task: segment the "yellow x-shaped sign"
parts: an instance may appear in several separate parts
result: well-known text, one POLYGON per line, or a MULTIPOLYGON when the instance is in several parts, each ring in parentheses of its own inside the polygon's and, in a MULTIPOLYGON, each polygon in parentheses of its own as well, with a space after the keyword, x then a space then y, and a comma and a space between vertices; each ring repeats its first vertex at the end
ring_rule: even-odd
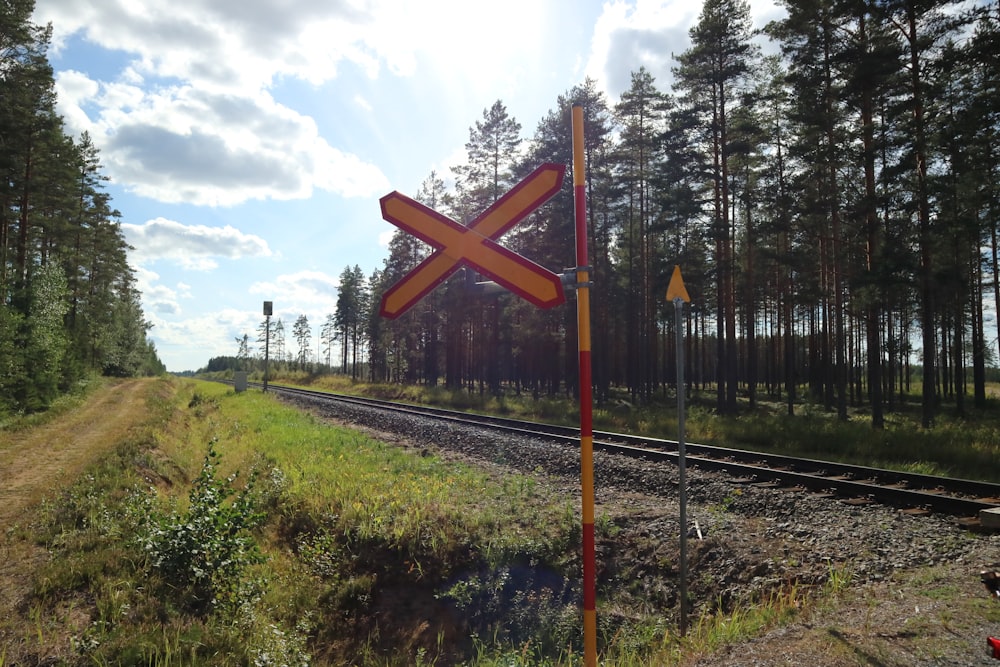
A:
POLYGON ((501 236, 555 194, 561 187, 565 169, 564 165, 547 163, 540 166, 470 223, 467 227, 395 191, 380 200, 383 218, 436 248, 434 252, 384 294, 381 301, 380 315, 391 319, 399 316, 463 265, 468 265, 539 307, 548 308, 564 302, 565 298, 560 276, 494 242, 501 236))

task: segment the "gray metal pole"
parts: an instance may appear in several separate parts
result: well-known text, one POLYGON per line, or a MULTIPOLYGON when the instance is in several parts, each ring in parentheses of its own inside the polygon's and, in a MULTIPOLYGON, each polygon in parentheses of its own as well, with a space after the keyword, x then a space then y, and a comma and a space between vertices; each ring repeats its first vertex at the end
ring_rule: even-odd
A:
POLYGON ((265 349, 264 371, 263 388, 263 392, 267 393, 269 355, 269 345, 270 323, 270 315, 266 315, 265 349))
POLYGON ((675 328, 677 375, 678 426, 679 501, 680 509, 680 618, 679 631, 681 636, 686 635, 687 623, 687 585, 688 581, 687 536, 687 515, 685 422, 684 351, 682 327, 682 318, 683 300, 677 296, 673 301, 675 308, 675 328))

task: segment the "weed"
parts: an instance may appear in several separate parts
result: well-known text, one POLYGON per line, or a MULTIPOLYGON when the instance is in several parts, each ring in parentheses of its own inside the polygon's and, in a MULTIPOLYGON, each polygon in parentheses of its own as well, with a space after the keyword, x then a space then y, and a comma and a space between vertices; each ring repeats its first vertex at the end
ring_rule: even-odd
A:
MULTIPOLYGON (((801 611, 806 601, 796 586, 792 586, 782 591, 773 591, 767 597, 757 601, 747 601, 732 608, 729 613, 703 614, 684 637, 676 636, 666 630, 660 643, 661 647, 643 663, 627 662, 623 664, 678 664, 685 655, 705 655, 716 651, 722 647, 759 634, 763 630, 788 621, 801 611)), ((720 600, 715 607, 721 609, 723 605, 720 600)), ((610 652, 616 651, 613 645, 610 652)))
POLYGON ((597 518, 595 522, 595 533, 599 536, 606 539, 614 539, 622 530, 607 513, 601 513, 597 518))
POLYGON ((732 510, 733 506, 742 495, 744 491, 737 487, 727 494, 720 503, 707 507, 708 512, 717 518, 721 519, 732 510))
POLYGON ((839 595, 848 589, 854 577, 846 566, 838 568, 831 562, 828 567, 827 579, 824 585, 824 592, 826 595, 835 596, 839 595))

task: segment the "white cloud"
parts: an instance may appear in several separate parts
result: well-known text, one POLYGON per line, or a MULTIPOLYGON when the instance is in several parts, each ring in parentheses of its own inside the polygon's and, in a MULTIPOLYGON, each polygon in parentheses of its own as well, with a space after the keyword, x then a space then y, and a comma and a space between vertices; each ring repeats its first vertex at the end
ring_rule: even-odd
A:
POLYGON ((90 130, 91 124, 87 112, 81 107, 86 101, 93 98, 100 90, 99 84, 89 78, 86 74, 73 70, 67 70, 58 73, 55 77, 55 88, 62 113, 66 126, 78 134, 84 130, 90 130))
POLYGON ((128 224, 121 225, 127 241, 134 249, 130 254, 133 261, 140 265, 157 260, 169 260, 191 270, 209 270, 218 266, 214 258, 240 259, 246 257, 270 257, 272 253, 266 241, 256 235, 246 234, 228 225, 221 228, 202 225, 187 225, 160 217, 140 225, 128 224))
MULTIPOLYGON (((164 287, 155 287, 148 295, 144 290, 144 299, 147 315, 153 326, 151 334, 155 340, 160 357, 170 370, 193 369, 204 366, 211 357, 236 355, 237 349, 236 339, 245 334, 250 336, 251 346, 255 348, 256 331, 263 320, 262 309, 244 310, 225 308, 178 318, 180 311, 172 311, 169 306, 177 303, 179 299, 191 298, 190 287, 184 283, 177 283, 176 290, 164 287)), ((327 315, 335 311, 338 279, 322 272, 306 270, 278 276, 272 281, 255 283, 248 288, 248 293, 262 297, 258 305, 264 300, 274 301, 273 321, 282 318, 290 341, 291 325, 301 315, 306 314, 315 339, 327 315)), ((156 273, 146 271, 148 276, 158 280, 156 273)))
POLYGON ((370 114, 374 110, 372 104, 363 96, 359 94, 356 94, 353 99, 355 104, 365 112, 370 114))
POLYGON ((185 292, 178 287, 181 293, 165 286, 155 284, 161 279, 159 274, 144 267, 140 266, 135 269, 136 285, 142 295, 144 310, 147 315, 179 315, 181 311, 179 296, 190 298, 190 289, 185 292))
POLYGON ((787 11, 784 7, 780 6, 772 0, 756 0, 751 3, 751 15, 754 25, 763 28, 768 22, 779 20, 787 16, 787 11))
POLYGON ((247 0, 239 3, 214 0, 175 0, 167 4, 157 0, 49 0, 36 6, 35 20, 42 24, 53 21, 55 52, 72 33, 82 32, 88 40, 103 47, 135 55, 132 68, 143 75, 239 90, 257 90, 267 87, 278 77, 293 77, 316 84, 336 78, 340 66, 347 62, 375 77, 383 67, 403 77, 413 74, 423 59, 473 71, 479 69, 485 80, 504 69, 517 57, 514 53, 536 42, 558 18, 549 8, 532 0, 510 0, 504 3, 470 2, 466 0, 431 0, 403 2, 396 0, 247 0))
POLYGON ((137 287, 142 294, 146 295, 155 283, 160 279, 160 275, 154 271, 142 266, 135 266, 133 263, 133 269, 137 287))
POLYGON ((158 354, 170 370, 192 370, 205 365, 210 358, 220 356, 234 356, 238 349, 235 339, 245 334, 250 336, 251 341, 255 340, 257 327, 263 318, 254 313, 230 308, 177 321, 170 320, 157 313, 151 314, 149 318, 153 326, 151 333, 155 338, 158 354))
POLYGON ((102 153, 102 161, 110 178, 136 194, 165 202, 228 206, 251 200, 308 198, 316 187, 347 197, 369 196, 386 189, 387 180, 378 168, 327 143, 312 119, 276 102, 267 91, 276 77, 291 76, 318 83, 334 78, 341 61, 356 62, 368 67, 378 63, 356 31, 371 32, 372 17, 359 5, 302 0, 291 7, 283 0, 254 0, 240 4, 210 0, 180 0, 166 4, 153 0, 52 0, 36 7, 35 21, 54 23, 54 53, 75 32, 102 48, 120 51, 132 59, 113 80, 95 81, 76 71, 59 72, 59 108, 72 132, 89 131, 102 153))
POLYGON ((132 83, 98 83, 77 72, 62 72, 59 77, 60 109, 74 132, 88 131, 102 150, 102 161, 112 179, 139 195, 166 202, 230 206, 249 200, 308 198, 316 187, 345 196, 369 196, 386 190, 388 181, 378 168, 333 147, 320 136, 314 120, 276 102, 266 91, 243 96, 180 85, 146 92, 132 83), (86 110, 96 108, 92 116, 86 110))
MULTIPOLYGON (((590 54, 585 67, 585 74, 599 82, 603 91, 614 100, 631 86, 631 74, 643 66, 652 74, 661 90, 668 89, 673 79, 672 69, 676 64, 676 58, 690 47, 689 31, 698 21, 701 11, 701 3, 693 3, 682 0, 614 0, 605 3, 594 28, 590 54)), ((763 27, 767 22, 780 18, 785 12, 771 0, 750 0, 751 17, 755 27, 763 27)))
POLYGON ((320 271, 305 270, 290 274, 278 275, 274 281, 253 283, 249 289, 249 293, 259 295, 265 300, 273 300, 275 309, 287 313, 313 313, 325 315, 335 311, 339 283, 339 279, 320 271))
POLYGON ((252 0, 238 3, 213 0, 178 0, 168 3, 150 0, 49 0, 36 8, 35 18, 39 23, 54 22, 54 47, 57 52, 68 36, 80 30, 94 44, 134 55, 133 69, 145 76, 186 81, 197 81, 218 87, 256 89, 269 84, 275 75, 290 75, 315 82, 331 78, 342 60, 366 63, 373 58, 353 34, 371 22, 371 16, 356 3, 301 0, 292 6, 284 0, 252 0))
MULTIPOLYGON (((346 197, 366 197, 386 192, 388 181, 379 168, 321 136, 313 119, 275 100, 271 92, 276 82, 293 78, 319 86, 335 80, 346 65, 377 79, 386 70, 397 77, 426 76, 449 88, 448 98, 482 106, 520 89, 525 77, 543 64, 542 47, 561 26, 560 7, 528 0, 491 3, 450 0, 401 1, 388 0, 248 0, 239 3, 202 0, 49 0, 36 6, 34 21, 54 24, 54 54, 73 36, 125 57, 121 69, 96 81, 78 73, 62 73, 59 106, 72 131, 89 130, 111 180, 135 194, 165 202, 226 207, 251 200, 309 198, 317 188, 346 197)), ((354 89, 333 92, 351 99, 369 116, 374 109, 369 97, 354 89)))
POLYGON ((143 291, 143 300, 147 307, 156 313, 167 315, 179 315, 181 311, 176 292, 168 287, 160 285, 151 287, 143 291))
POLYGON ((671 79, 671 68, 675 63, 673 57, 687 49, 690 43, 688 31, 697 19, 700 5, 682 0, 639 0, 632 2, 614 0, 604 4, 603 11, 594 28, 590 56, 585 68, 586 75, 603 83, 605 93, 615 100, 630 86, 630 74, 643 66, 655 77, 658 87, 665 88, 671 79))

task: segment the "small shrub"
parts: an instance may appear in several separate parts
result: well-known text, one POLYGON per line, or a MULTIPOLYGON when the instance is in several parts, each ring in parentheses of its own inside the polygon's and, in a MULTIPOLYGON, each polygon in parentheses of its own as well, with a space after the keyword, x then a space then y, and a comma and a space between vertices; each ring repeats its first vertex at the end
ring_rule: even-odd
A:
POLYGON ((221 480, 216 475, 219 457, 212 441, 209 446, 201 471, 192 488, 189 507, 185 512, 174 511, 165 516, 152 516, 150 528, 143 539, 143 548, 150 560, 151 567, 161 574, 165 582, 183 595, 183 603, 197 613, 206 613, 214 607, 232 611, 252 602, 259 594, 259 585, 246 580, 244 575, 250 565, 262 562, 263 558, 251 531, 262 522, 264 515, 257 511, 253 493, 256 475, 252 474, 242 491, 234 489, 235 473, 221 480))

